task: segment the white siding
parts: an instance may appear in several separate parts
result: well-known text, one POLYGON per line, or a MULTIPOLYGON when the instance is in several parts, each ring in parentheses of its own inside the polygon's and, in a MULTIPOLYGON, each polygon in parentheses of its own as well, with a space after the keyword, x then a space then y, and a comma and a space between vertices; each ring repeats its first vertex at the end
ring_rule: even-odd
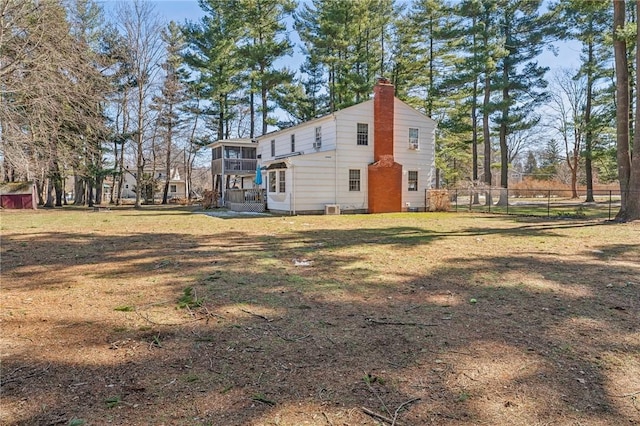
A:
MULTIPOLYGON (((268 194, 268 209, 278 212, 323 212, 326 204, 338 204, 343 211, 354 210, 366 210, 368 206, 368 165, 373 162, 374 150, 374 130, 373 101, 370 100, 342 110, 328 116, 291 128, 265 135, 259 139, 258 154, 263 155, 259 161, 262 166, 280 162, 287 162, 286 176, 287 186, 285 194, 268 194), (357 144, 357 123, 368 123, 369 144, 365 146, 357 144), (360 191, 349 191, 349 172, 353 169, 360 170, 360 191), (314 150, 315 129, 318 125, 322 127, 322 149, 314 150), (291 134, 295 134, 297 155, 275 159, 279 156, 291 155, 291 134), (271 156, 271 139, 276 141, 275 157, 271 156)), ((431 185, 434 163, 436 122, 421 114, 403 102, 395 99, 394 157, 396 162, 403 165, 402 207, 424 207, 424 193, 431 185), (409 149, 409 128, 419 128, 420 150, 409 149), (418 172, 418 191, 408 191, 408 174, 409 170, 418 172)))
POLYGON ((368 165, 373 162, 374 148, 373 134, 374 130, 373 115, 373 100, 365 102, 337 112, 336 128, 338 145, 337 152, 338 159, 337 164, 337 196, 336 203, 340 205, 342 210, 366 210, 368 206, 368 183, 367 179, 368 165), (368 123, 369 141, 368 145, 357 145, 357 123, 368 123), (361 182, 360 191, 349 191, 349 171, 353 169, 360 170, 361 182))
POLYGON ((292 157, 286 160, 287 165, 286 176, 287 185, 285 194, 277 193, 268 193, 267 202, 267 208, 272 211, 293 213, 315 211, 319 212, 324 211, 325 204, 335 204, 335 151, 325 151, 306 155, 292 157))
POLYGON ((271 161, 278 157, 287 156, 291 154, 291 135, 295 133, 295 138, 296 152, 303 154, 311 154, 319 152, 330 151, 335 149, 335 122, 333 114, 325 117, 287 129, 262 136, 258 139, 258 147, 257 154, 261 155, 261 162, 271 161), (315 140, 315 127, 322 127, 322 145, 320 149, 315 149, 313 145, 315 140), (275 156, 271 156, 271 141, 275 139, 275 156))
POLYGON ((424 208, 425 203, 424 197, 425 191, 431 187, 434 169, 435 153, 435 135, 436 123, 400 100, 396 99, 395 104, 394 156, 396 162, 403 165, 402 204, 403 209, 407 208, 407 202, 412 207, 424 208), (409 128, 419 128, 419 150, 409 149, 409 128), (418 171, 418 191, 408 191, 408 171, 418 171))

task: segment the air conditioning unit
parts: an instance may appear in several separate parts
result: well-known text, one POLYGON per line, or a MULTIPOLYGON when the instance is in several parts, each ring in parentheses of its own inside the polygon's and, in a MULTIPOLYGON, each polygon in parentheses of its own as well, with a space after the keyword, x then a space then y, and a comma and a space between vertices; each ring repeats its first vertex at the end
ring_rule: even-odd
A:
POLYGON ((340 213, 340 207, 341 206, 333 204, 335 205, 325 205, 325 215, 339 215, 340 213))
POLYGON ((316 149, 320 149, 322 145, 321 142, 314 142, 313 144, 313 148, 316 149))
POLYGON ((409 149, 415 150, 419 150, 419 143, 415 142, 411 143, 410 142, 409 149))

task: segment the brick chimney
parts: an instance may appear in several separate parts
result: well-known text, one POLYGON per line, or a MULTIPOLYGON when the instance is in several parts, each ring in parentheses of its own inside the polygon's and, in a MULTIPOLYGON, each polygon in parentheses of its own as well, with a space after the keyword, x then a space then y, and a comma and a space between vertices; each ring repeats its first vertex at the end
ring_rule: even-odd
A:
POLYGON ((398 212, 402 211, 402 166, 394 161, 394 87, 386 78, 380 78, 374 88, 374 163, 368 166, 368 213, 379 213, 398 212))

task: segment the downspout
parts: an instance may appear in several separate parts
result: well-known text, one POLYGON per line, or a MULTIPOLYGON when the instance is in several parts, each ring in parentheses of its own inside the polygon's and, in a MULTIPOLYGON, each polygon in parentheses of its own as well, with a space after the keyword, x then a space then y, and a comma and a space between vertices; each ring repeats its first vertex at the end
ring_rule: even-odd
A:
POLYGON ((292 210, 292 215, 296 215, 295 193, 295 168, 293 164, 291 164, 291 175, 292 187, 290 201, 292 205, 290 208, 291 212, 292 210))
POLYGON ((335 114, 333 114, 334 126, 335 135, 334 164, 334 200, 333 204, 337 205, 338 183, 338 137, 337 118, 335 114))

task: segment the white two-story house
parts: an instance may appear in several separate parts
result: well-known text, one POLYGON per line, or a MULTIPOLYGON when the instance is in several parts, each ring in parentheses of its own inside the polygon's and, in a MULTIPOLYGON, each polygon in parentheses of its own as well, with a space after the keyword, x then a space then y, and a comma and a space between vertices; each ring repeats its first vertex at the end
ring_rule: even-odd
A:
POLYGON ((258 137, 257 159, 262 179, 257 179, 266 190, 266 206, 269 211, 288 214, 357 212, 366 213, 396 212, 425 209, 426 191, 431 185, 434 168, 436 122, 395 97, 394 88, 387 80, 381 78, 374 89, 373 99, 293 127, 258 137))

